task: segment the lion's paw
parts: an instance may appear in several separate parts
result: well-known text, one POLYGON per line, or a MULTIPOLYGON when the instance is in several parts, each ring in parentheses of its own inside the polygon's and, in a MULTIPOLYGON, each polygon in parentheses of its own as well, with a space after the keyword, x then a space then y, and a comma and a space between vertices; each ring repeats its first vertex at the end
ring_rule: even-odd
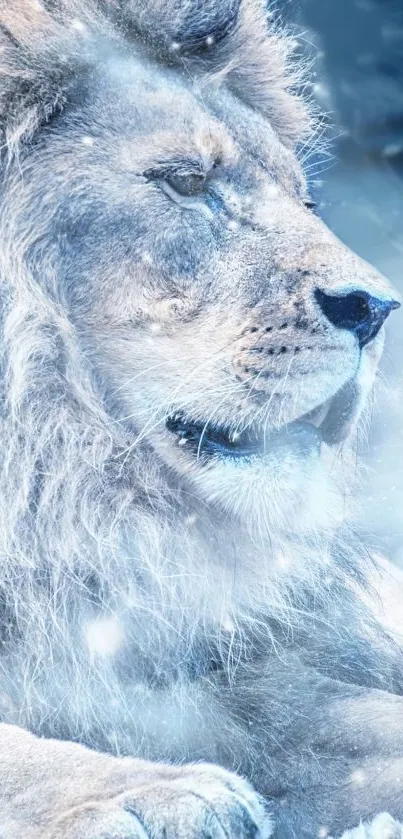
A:
POLYGON ((112 799, 99 805, 94 804, 70 813, 67 821, 60 822, 51 839, 109 839, 229 839, 268 839, 272 834, 272 823, 259 797, 248 783, 239 777, 220 768, 209 764, 183 766, 182 771, 139 785, 112 799))
POLYGON ((380 813, 374 820, 369 823, 362 824, 358 827, 344 833, 341 839, 403 839, 403 824, 397 821, 387 813, 380 813))

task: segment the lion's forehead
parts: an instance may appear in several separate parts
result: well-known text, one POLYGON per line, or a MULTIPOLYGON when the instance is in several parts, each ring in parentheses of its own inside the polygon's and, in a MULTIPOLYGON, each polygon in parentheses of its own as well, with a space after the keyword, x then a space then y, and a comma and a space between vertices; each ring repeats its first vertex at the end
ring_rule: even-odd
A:
MULTIPOLYGON (((218 159, 228 167, 228 174, 234 187, 246 189, 255 180, 257 171, 281 185, 288 193, 297 194, 306 191, 304 175, 296 155, 282 143, 270 122, 265 116, 247 106, 222 84, 208 85, 203 77, 191 77, 178 68, 162 68, 153 61, 131 55, 122 56, 119 52, 112 52, 90 88, 84 110, 74 113, 74 130, 70 136, 74 143, 81 130, 80 117, 83 121, 83 138, 93 135, 102 141, 103 148, 119 165, 129 172, 138 172, 174 158, 178 160, 197 158, 203 163, 218 159)), ((88 162, 99 157, 99 141, 92 150, 86 149, 88 162)))

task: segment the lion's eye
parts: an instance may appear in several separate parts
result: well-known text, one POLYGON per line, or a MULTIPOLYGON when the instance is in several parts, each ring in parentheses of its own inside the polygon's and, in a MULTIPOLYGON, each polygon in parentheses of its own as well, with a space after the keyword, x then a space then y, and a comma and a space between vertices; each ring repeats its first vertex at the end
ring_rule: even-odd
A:
POLYGON ((310 199, 305 199, 304 202, 305 207, 312 210, 316 209, 317 205, 318 204, 314 201, 310 199))
POLYGON ((156 184, 174 200, 182 198, 193 198, 203 193, 208 175, 200 168, 181 165, 169 167, 161 165, 143 172, 146 178, 156 184))
POLYGON ((163 180, 170 188, 180 195, 185 196, 191 196, 199 194, 203 190, 205 183, 205 174, 200 172, 201 173, 174 173, 166 174, 163 180))

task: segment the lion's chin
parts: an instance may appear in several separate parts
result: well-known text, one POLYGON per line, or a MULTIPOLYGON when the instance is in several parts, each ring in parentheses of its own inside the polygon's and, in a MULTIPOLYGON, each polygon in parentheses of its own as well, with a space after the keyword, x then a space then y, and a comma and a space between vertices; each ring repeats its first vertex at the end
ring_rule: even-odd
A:
POLYGON ((338 486, 338 469, 328 468, 326 456, 320 457, 315 446, 310 451, 293 445, 273 448, 262 455, 241 459, 212 457, 200 467, 195 463, 188 471, 188 476, 192 481, 198 495, 213 508, 222 510, 229 519, 235 517, 250 533, 254 539, 288 538, 294 533, 298 540, 310 534, 323 534, 340 522, 345 512, 338 486))

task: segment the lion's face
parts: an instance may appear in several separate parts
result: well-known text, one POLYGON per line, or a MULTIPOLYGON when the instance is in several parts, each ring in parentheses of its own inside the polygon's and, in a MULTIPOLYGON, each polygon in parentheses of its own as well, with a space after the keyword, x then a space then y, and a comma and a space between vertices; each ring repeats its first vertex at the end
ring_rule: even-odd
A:
POLYGON ((58 204, 47 234, 56 248, 59 276, 69 314, 101 385, 109 412, 128 431, 129 448, 145 443, 172 469, 186 477, 203 497, 241 512, 263 506, 288 513, 291 506, 309 510, 323 491, 322 445, 336 446, 352 432, 370 390, 382 344, 382 323, 394 304, 394 295, 385 280, 338 241, 312 211, 302 169, 295 153, 282 142, 268 120, 223 86, 139 58, 111 48, 92 83, 55 122, 44 129, 35 152, 35 179, 40 188, 36 206, 58 204))

